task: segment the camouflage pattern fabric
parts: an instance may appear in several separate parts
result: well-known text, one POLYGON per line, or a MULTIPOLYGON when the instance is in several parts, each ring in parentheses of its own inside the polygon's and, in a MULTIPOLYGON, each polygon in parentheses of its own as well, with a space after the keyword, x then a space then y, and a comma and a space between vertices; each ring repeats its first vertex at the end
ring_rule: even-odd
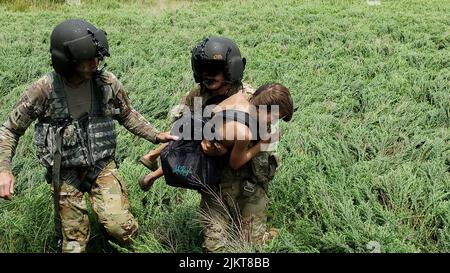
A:
MULTIPOLYGON (((126 189, 122 179, 119 175, 115 164, 112 160, 100 173, 89 194, 89 198, 93 209, 98 218, 99 222, 105 227, 106 231, 122 245, 127 246, 131 243, 131 239, 138 231, 138 223, 129 210, 129 203, 126 189)), ((59 201, 60 207, 59 213, 61 218, 63 239, 62 246, 62 252, 69 252, 74 253, 85 252, 90 235, 90 226, 88 216, 86 199, 84 194, 72 186, 71 178, 75 175, 78 175, 75 170, 69 170, 61 173, 62 184, 59 201)))
MULTIPOLYGON (((99 175, 89 194, 94 210, 98 216, 99 220, 110 234, 120 242, 127 244, 138 229, 138 224, 129 211, 128 199, 124 183, 118 175, 115 163, 110 163, 99 175)), ((34 120, 51 117, 52 110, 49 101, 53 89, 51 78, 48 74, 30 85, 8 116, 6 121, 0 128, 0 171, 11 172, 11 161, 14 155, 19 139, 34 120)), ((86 201, 83 194, 69 183, 69 177, 76 174, 77 168, 61 171, 60 212, 64 243, 63 252, 84 252, 89 236, 89 224, 86 212, 86 201)), ((121 83, 112 73, 104 72, 101 77, 104 82, 112 88, 114 106, 120 110, 113 116, 117 121, 133 134, 155 143, 158 132, 142 115, 133 108, 121 83)), ((66 145, 73 144, 71 138, 67 136, 64 140, 66 145)), ((96 150, 98 157, 103 157, 102 151, 96 150)), ((107 142, 97 143, 97 145, 108 146, 107 142)), ((108 137, 99 135, 99 140, 108 137)), ((106 122, 103 126, 114 126, 106 122)), ((65 133, 70 135, 70 127, 65 133)))
MULTIPOLYGON (((202 212, 204 225, 204 241, 202 246, 206 252, 220 252, 225 250, 232 251, 230 247, 238 240, 246 243, 251 242, 255 244, 262 244, 266 230, 268 197, 262 186, 258 184, 254 185, 253 192, 249 194, 244 188, 247 184, 247 179, 238 175, 230 173, 231 169, 229 169, 223 174, 222 181, 228 182, 221 182, 219 191, 214 194, 202 194, 201 204, 200 207, 202 212)), ((238 174, 246 173, 241 170, 238 174)))
MULTIPOLYGON (((261 152, 248 163, 236 171, 227 166, 225 167, 222 174, 219 191, 208 194, 202 194, 200 209, 203 216, 204 230, 204 238, 203 247, 206 252, 222 252, 226 246, 230 246, 231 240, 239 239, 257 244, 262 244, 267 236, 266 228, 267 218, 267 210, 268 198, 266 193, 270 182, 275 174, 277 165, 274 165, 276 155, 265 152, 261 152), (248 192, 246 188, 253 186, 253 192, 248 192), (247 181, 252 181, 253 183, 249 185, 247 181)), ((202 98, 203 104, 212 96, 197 86, 187 94, 185 98, 186 106, 193 110, 194 104, 194 99, 197 97, 202 98)), ((241 90, 249 101, 256 90, 247 84, 243 84, 242 89, 232 91, 227 95, 232 95, 241 90)), ((173 120, 180 118, 182 114, 183 106, 177 106, 170 114, 170 118, 173 120)))
MULTIPOLYGON (((52 82, 50 76, 46 75, 30 85, 21 98, 10 113, 6 121, 0 128, 0 171, 11 171, 11 161, 16 149, 19 138, 23 135, 32 122, 37 119, 42 119, 50 116, 51 112, 49 105, 50 94, 52 91, 52 82)), ((137 111, 133 108, 125 91, 120 81, 111 72, 103 72, 102 79, 111 86, 114 96, 114 103, 121 112, 114 117, 117 121, 133 134, 155 143, 157 134, 160 132, 155 128, 137 111)))

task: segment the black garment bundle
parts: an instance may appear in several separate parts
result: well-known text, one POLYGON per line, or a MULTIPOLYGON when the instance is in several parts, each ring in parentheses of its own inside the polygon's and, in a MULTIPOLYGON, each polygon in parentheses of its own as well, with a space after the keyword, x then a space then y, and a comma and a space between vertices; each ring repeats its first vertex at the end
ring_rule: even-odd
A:
MULTIPOLYGON (((208 192, 217 188, 220 181, 221 174, 224 166, 228 164, 230 152, 226 155, 221 157, 209 156, 204 153, 201 147, 201 140, 192 140, 180 139, 180 140, 169 143, 167 147, 162 150, 160 158, 165 178, 167 184, 171 186, 191 189, 208 192)), ((248 113, 236 110, 227 110, 215 114, 213 118, 218 118, 222 117, 223 121, 228 120, 233 120, 244 124, 251 129, 257 127, 255 126, 250 126, 252 121, 256 125, 255 121, 248 113)), ((196 127, 191 125, 191 135, 190 139, 192 139, 197 129, 203 130, 203 128, 208 121, 207 119, 197 119, 192 113, 183 115, 179 122, 192 125, 201 121, 201 125, 196 127)), ((214 132, 214 128, 212 128, 211 132, 214 132)))

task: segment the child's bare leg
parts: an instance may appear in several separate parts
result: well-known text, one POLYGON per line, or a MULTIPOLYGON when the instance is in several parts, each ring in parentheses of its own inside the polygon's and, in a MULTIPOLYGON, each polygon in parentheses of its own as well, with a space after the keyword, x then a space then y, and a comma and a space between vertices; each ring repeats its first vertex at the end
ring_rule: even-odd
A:
POLYGON ((166 143, 162 143, 164 144, 159 145, 156 149, 152 150, 147 154, 143 156, 146 159, 150 161, 153 161, 157 159, 160 155, 162 150, 169 144, 166 143))
POLYGON ((155 171, 150 173, 143 177, 139 180, 139 185, 142 190, 147 191, 151 188, 154 183, 159 177, 163 176, 163 171, 161 167, 155 171))
POLYGON ((167 145, 165 142, 164 144, 160 145, 155 149, 151 151, 147 154, 139 158, 139 161, 145 166, 152 171, 156 171, 158 167, 157 158, 160 156, 161 152, 167 145))

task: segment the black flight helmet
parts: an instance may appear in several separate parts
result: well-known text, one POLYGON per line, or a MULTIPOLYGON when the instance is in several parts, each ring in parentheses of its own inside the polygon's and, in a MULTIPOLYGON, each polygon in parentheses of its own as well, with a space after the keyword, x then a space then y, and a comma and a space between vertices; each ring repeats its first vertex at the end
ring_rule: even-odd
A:
POLYGON ((81 19, 70 19, 61 23, 55 27, 51 35, 51 41, 50 50, 52 61, 52 66, 56 72, 62 75, 67 76, 74 71, 76 62, 84 60, 92 59, 96 57, 101 61, 105 57, 110 56, 106 33, 106 32, 101 29, 97 29, 93 24, 81 19))
POLYGON ((234 41, 225 37, 210 37, 205 39, 195 47, 192 49, 191 62, 195 82, 200 83, 203 81, 201 74, 205 72, 211 75, 217 74, 220 72, 224 72, 227 80, 231 81, 233 85, 237 84, 241 84, 246 63, 246 59, 241 57, 240 50, 234 41))

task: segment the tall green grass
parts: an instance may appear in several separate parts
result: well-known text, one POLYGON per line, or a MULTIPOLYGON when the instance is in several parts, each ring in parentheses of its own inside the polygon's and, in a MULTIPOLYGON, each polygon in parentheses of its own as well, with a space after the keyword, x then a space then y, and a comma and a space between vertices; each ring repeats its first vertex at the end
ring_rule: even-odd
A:
MULTIPOLYGON (((280 235, 261 250, 269 252, 368 252, 369 241, 379 242, 382 252, 450 252, 450 26, 448 1, 381 1, 381 6, 368 6, 364 0, 332 1, 231 1, 223 1, 159 1, 84 1, 77 8, 56 2, 47 7, 40 0, 24 8, 14 8, 14 3, 3 1, 0 10, 0 115, 3 121, 21 94, 31 82, 51 70, 48 50, 50 33, 55 25, 67 18, 84 18, 107 30, 111 52, 107 67, 124 83, 135 107, 160 129, 168 129, 167 112, 193 85, 189 50, 207 35, 224 35, 235 39, 248 61, 244 80, 256 87, 270 81, 281 82, 292 91, 297 109, 291 124, 283 124, 280 150, 282 164, 270 188, 269 225, 280 228, 280 235)), ((202 242, 198 211, 199 197, 195 192, 169 188, 162 179, 146 194, 139 190, 137 179, 147 171, 134 160, 155 146, 121 129, 117 153, 121 173, 127 182, 132 210, 142 227, 135 245, 137 252, 200 252, 202 242)), ((36 161, 31 127, 22 139, 13 162, 13 171, 17 178, 13 202, 0 201, 0 252, 47 252, 54 251, 52 207, 50 189, 43 179, 43 170, 36 161)), ((91 251, 112 251, 99 226, 93 222, 91 251)))

